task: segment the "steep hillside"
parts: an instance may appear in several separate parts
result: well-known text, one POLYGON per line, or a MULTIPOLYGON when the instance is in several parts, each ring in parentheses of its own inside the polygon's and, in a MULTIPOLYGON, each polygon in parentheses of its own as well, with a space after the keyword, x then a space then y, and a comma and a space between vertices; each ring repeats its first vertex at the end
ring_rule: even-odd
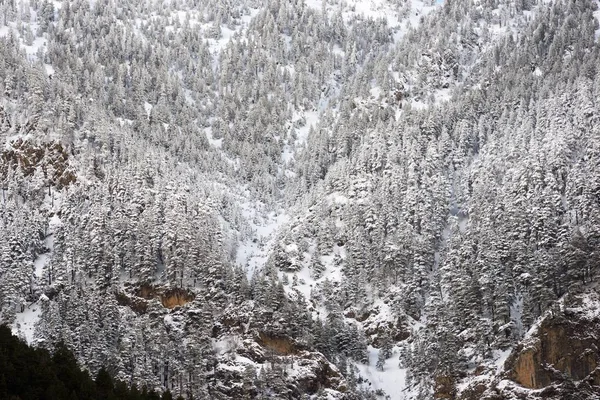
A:
POLYGON ((566 397, 592 398, 597 386, 598 347, 593 334, 600 231, 600 174, 598 4, 594 1, 423 0, 199 1, 188 0, 76 1, 19 0, 0 4, 0 238, 0 319, 30 343, 53 351, 62 341, 93 375, 103 366, 118 380, 190 398, 329 398, 348 399, 511 398, 566 397))

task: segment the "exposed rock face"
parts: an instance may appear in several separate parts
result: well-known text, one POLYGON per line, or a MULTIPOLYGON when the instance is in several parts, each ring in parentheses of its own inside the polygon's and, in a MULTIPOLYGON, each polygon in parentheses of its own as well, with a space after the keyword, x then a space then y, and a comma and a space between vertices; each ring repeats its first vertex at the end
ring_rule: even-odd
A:
POLYGON ((562 313, 554 313, 542 321, 534 337, 517 347, 516 351, 506 363, 511 366, 510 378, 525 388, 538 389, 568 380, 573 381, 589 380, 599 386, 600 344, 600 318, 596 317, 588 318, 591 314, 584 314, 568 308, 562 313))
POLYGON ((224 311, 219 323, 212 328, 213 339, 218 341, 226 337, 234 336, 238 338, 234 351, 237 357, 226 366, 221 365, 216 373, 230 383, 227 388, 221 388, 221 392, 226 394, 227 398, 250 398, 258 389, 248 386, 248 376, 253 375, 244 371, 248 368, 263 368, 269 376, 267 385, 273 390, 270 398, 300 399, 309 394, 315 394, 321 391, 327 392, 329 398, 344 399, 348 394, 348 385, 340 371, 319 352, 312 351, 304 344, 266 324, 256 321, 250 317, 255 307, 254 302, 250 301, 239 307, 230 307, 224 311))
POLYGON ((51 184, 60 188, 65 187, 76 181, 76 177, 69 163, 69 155, 63 145, 57 142, 45 143, 35 143, 29 140, 19 139, 11 143, 10 147, 0 153, 0 178, 5 179, 8 175, 10 170, 20 169, 24 176, 32 176, 36 171, 41 170, 45 179, 51 184))
POLYGON ((461 400, 479 400, 483 398, 483 394, 488 388, 487 383, 489 382, 485 381, 486 382, 476 382, 473 384, 468 386, 461 394, 458 398, 461 400))
POLYGON ((258 344, 279 355, 287 355, 294 354, 298 353, 298 347, 296 343, 291 339, 285 336, 273 336, 269 334, 264 332, 260 332, 256 340, 258 344))
POLYGON ((171 309, 177 306, 182 306, 194 300, 195 296, 193 293, 185 289, 179 288, 174 288, 166 289, 158 288, 148 285, 142 285, 136 293, 139 297, 149 300, 155 298, 159 298, 164 307, 171 309))
MULTIPOLYGON (((334 365, 330 363, 319 353, 301 351, 292 359, 283 357, 275 364, 275 368, 267 367, 266 373, 270 382, 266 383, 272 390, 268 398, 277 399, 303 399, 315 394, 322 390, 330 394, 329 398, 336 398, 343 399, 348 389, 344 378, 334 365)), ((216 392, 210 393, 210 398, 237 399, 252 399, 258 397, 259 391, 253 378, 253 368, 248 364, 242 364, 231 361, 219 363, 214 372, 216 377, 223 383, 216 392)), ((244 347, 249 343, 245 342, 242 347, 244 347)), ((241 348, 236 351, 240 354, 241 348)))
POLYGON ((115 296, 119 304, 130 307, 133 311, 139 314, 145 314, 148 309, 148 300, 159 299, 163 307, 168 309, 172 309, 178 306, 182 306, 194 300, 195 296, 193 292, 180 288, 170 288, 168 289, 156 287, 149 285, 143 285, 133 290, 133 294, 121 292, 117 292, 115 296))
POLYGON ((247 339, 242 342, 242 346, 239 347, 236 351, 238 355, 245 357, 251 360, 256 363, 264 363, 266 360, 265 349, 254 341, 255 340, 247 339))
POLYGON ((497 375, 489 374, 479 377, 470 376, 471 383, 463 388, 457 397, 462 400, 473 400, 478 399, 493 400, 516 399, 531 400, 536 399, 600 399, 600 296, 596 290, 590 289, 585 294, 562 299, 554 308, 548 311, 543 319, 531 329, 525 338, 512 352, 504 364, 504 371, 497 375))
POLYGON ((120 305, 127 306, 132 310, 138 314, 145 314, 147 311, 148 305, 147 301, 138 297, 132 296, 131 297, 126 294, 118 291, 115 295, 117 301, 120 305))
POLYGON ((164 307, 171 309, 177 306, 182 306, 194 300, 196 296, 192 293, 184 289, 176 288, 165 290, 160 296, 161 302, 164 307))
POLYGON ((316 393, 319 389, 324 388, 332 389, 339 392, 343 393, 347 391, 347 386, 345 380, 337 368, 326 359, 322 354, 318 353, 303 351, 298 354, 297 364, 301 371, 303 368, 307 373, 292 375, 301 393, 316 393))
POLYGON ((410 328, 406 316, 402 315, 394 318, 381 318, 380 310, 374 310, 364 311, 356 314, 357 320, 362 322, 365 334, 370 344, 377 348, 381 346, 383 337, 389 337, 393 342, 398 342, 407 339, 410 335, 410 328))
POLYGON ((434 390, 434 399, 446 399, 450 400, 455 398, 456 392, 455 381, 453 377, 444 375, 436 376, 434 390))

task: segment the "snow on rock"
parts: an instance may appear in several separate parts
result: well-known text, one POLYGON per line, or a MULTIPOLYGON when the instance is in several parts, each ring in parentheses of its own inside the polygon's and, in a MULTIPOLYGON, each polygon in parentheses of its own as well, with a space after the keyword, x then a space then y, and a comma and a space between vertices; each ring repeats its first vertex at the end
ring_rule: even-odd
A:
POLYGON ((224 385, 220 390, 231 398, 241 398, 254 390, 247 378, 254 373, 262 374, 272 369, 274 365, 286 372, 281 376, 286 386, 304 394, 314 394, 320 391, 327 391, 331 398, 342 399, 341 393, 347 391, 347 383, 337 367, 328 361, 321 353, 308 351, 303 344, 279 332, 270 331, 263 322, 259 322, 253 312, 261 309, 252 301, 246 301, 241 307, 232 305, 227 308, 213 330, 212 344, 219 363, 214 373, 224 385))
POLYGON ((492 360, 488 360, 488 362, 481 364, 469 375, 458 382, 456 386, 458 393, 463 393, 467 391, 472 391, 479 387, 479 390, 481 390, 489 385, 496 375, 501 374, 504 370, 505 362, 513 350, 512 347, 505 350, 493 350, 492 360))
POLYGON ((373 306, 364 310, 357 310, 351 309, 346 312, 346 316, 361 322, 368 341, 375 346, 379 347, 382 336, 390 337, 395 343, 407 339, 411 333, 411 321, 406 315, 396 316, 388 305, 379 301, 373 306))

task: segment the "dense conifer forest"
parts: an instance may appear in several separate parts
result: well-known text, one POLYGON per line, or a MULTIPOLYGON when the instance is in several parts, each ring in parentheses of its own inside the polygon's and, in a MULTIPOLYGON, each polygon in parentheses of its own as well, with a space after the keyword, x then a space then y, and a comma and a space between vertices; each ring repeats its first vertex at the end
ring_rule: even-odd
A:
POLYGON ((598 0, 74 0, 9 0, 0 2, 0 321, 31 348, 2 331, 0 395, 28 398, 136 398, 279 399, 535 399, 594 398, 600 389, 598 274, 600 266, 600 12, 598 0))
POLYGON ((0 398, 11 400, 36 400, 41 399, 54 400, 72 399, 133 400, 161 400, 174 399, 168 390, 161 395, 153 391, 149 391, 145 388, 140 390, 123 382, 114 380, 106 369, 101 368, 94 379, 85 371, 81 371, 79 366, 72 352, 63 345, 59 345, 53 354, 49 353, 46 349, 32 348, 12 334, 10 328, 6 326, 0 326, 0 398))

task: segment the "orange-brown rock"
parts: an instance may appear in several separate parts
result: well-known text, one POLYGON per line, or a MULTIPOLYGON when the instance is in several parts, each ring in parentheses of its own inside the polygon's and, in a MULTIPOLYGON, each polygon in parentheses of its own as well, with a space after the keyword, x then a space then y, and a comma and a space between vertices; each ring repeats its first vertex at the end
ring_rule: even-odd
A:
POLYGON ((196 299, 194 293, 186 289, 180 288, 172 288, 166 289, 146 284, 142 284, 135 292, 136 296, 146 300, 150 300, 156 298, 160 299, 161 303, 165 308, 172 309, 178 306, 182 306, 196 299))
POLYGON ((440 375, 435 378, 434 395, 434 399, 446 399, 450 400, 455 398, 456 392, 456 383, 454 377, 444 375, 440 375))
POLYGON ((298 353, 299 350, 297 345, 294 340, 288 337, 284 336, 276 336, 263 332, 259 332, 256 342, 263 347, 270 351, 274 352, 278 355, 289 355, 298 353))
POLYGON ((490 374, 493 370, 479 374, 477 370, 470 377, 470 383, 461 389, 458 400, 534 400, 597 399, 600 391, 600 294, 596 289, 588 288, 587 292, 576 295, 567 295, 546 312, 545 316, 520 344, 516 346, 504 364, 503 372, 496 374, 490 374))
POLYGON ((537 335, 523 347, 519 349, 512 358, 512 365, 511 376, 514 381, 527 388, 537 389, 546 387, 556 382, 560 382, 567 379, 577 381, 585 379, 595 372, 600 363, 600 341, 597 334, 597 327, 580 320, 572 320, 561 317, 544 320, 539 328, 537 335))
POLYGON ((561 390, 574 385, 585 391, 584 386, 596 387, 600 394, 600 312, 600 294, 593 289, 582 295, 566 297, 552 309, 540 323, 535 332, 515 349, 505 364, 509 378, 523 387, 534 389, 549 389, 561 386, 561 390))
POLYGON ((187 290, 179 288, 173 288, 165 291, 160 295, 161 302, 164 307, 171 309, 177 306, 182 306, 194 300, 196 296, 191 292, 187 290))

